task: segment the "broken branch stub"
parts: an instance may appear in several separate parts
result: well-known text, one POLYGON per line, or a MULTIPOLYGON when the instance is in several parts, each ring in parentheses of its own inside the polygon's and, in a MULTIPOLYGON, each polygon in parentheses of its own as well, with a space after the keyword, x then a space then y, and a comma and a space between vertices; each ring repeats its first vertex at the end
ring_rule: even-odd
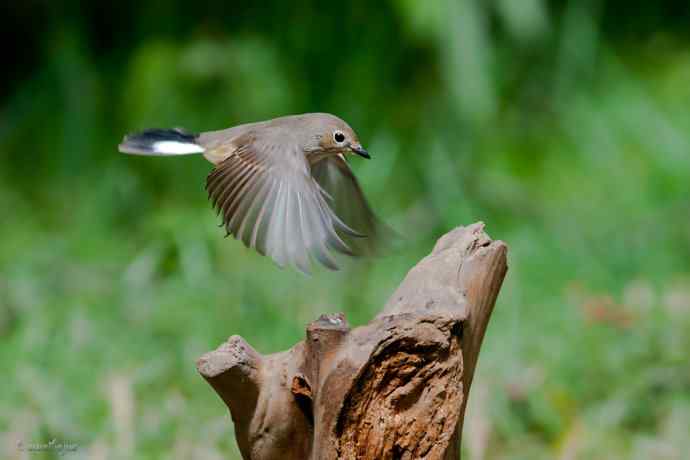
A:
POLYGON ((505 243, 489 239, 479 223, 451 231, 438 241, 433 251, 411 270, 378 316, 368 324, 351 330, 342 314, 323 315, 307 327, 306 339, 284 352, 261 356, 239 336, 233 336, 216 350, 205 354, 196 366, 232 412, 238 446, 244 458, 253 460, 294 459, 458 459, 464 411, 480 347, 488 321, 507 269, 505 243))

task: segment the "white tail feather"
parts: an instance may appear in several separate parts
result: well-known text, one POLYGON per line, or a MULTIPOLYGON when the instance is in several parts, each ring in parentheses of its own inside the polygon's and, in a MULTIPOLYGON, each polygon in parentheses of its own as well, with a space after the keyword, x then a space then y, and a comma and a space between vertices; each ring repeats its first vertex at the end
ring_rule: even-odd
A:
POLYGON ((119 150, 124 153, 143 155, 171 156, 203 153, 206 150, 196 142, 198 137, 197 134, 190 133, 180 128, 174 129, 150 129, 127 135, 119 146, 119 150))
POLYGON ((175 141, 160 141, 152 144, 153 152, 165 155, 182 155, 198 153, 202 153, 206 150, 199 145, 194 143, 186 143, 175 141))

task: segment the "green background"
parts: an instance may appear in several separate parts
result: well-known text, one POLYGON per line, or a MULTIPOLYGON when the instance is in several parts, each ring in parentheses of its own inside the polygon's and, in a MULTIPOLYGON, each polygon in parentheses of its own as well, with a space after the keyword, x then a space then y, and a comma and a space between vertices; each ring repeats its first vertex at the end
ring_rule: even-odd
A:
MULTIPOLYGON (((78 444, 76 458, 239 458, 229 417, 222 403, 194 369, 195 359, 233 334, 240 334, 263 353, 285 349, 303 337, 305 324, 324 312, 344 311, 352 325, 364 324, 378 311, 411 266, 431 250, 435 239, 456 226, 483 220, 491 236, 509 243, 509 273, 485 339, 472 394, 464 448, 469 459, 683 459, 690 453, 690 10, 687 2, 498 0, 185 2, 181 1, 55 2, 32 0, 2 6, 4 53, 0 89, 0 309, 0 458, 23 458, 16 442, 39 443, 54 439, 78 444), (182 126, 197 132, 288 114, 313 111, 333 112, 352 124, 374 160, 353 159, 353 166, 376 212, 406 238, 398 251, 382 259, 349 262, 340 273, 320 271, 311 277, 277 267, 232 239, 225 239, 202 187, 210 166, 201 157, 149 158, 120 155, 115 148, 125 132, 148 127, 182 126)), ((30 458, 58 457, 54 451, 30 458)))

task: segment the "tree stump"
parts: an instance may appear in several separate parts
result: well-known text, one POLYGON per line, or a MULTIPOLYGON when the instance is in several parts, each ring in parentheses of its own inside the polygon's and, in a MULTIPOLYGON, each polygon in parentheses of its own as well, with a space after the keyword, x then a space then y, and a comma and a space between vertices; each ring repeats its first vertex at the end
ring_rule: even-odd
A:
POLYGON ((207 353, 198 360, 197 369, 230 409, 235 428, 236 439, 244 459, 259 460, 352 459, 459 459, 461 433, 466 403, 484 333, 507 268, 505 243, 489 239, 481 222, 466 227, 459 227, 442 237, 429 255, 412 268, 378 316, 365 326, 350 329, 343 314, 325 314, 307 326, 306 338, 287 351, 263 356, 239 336, 232 336, 216 350, 207 353))

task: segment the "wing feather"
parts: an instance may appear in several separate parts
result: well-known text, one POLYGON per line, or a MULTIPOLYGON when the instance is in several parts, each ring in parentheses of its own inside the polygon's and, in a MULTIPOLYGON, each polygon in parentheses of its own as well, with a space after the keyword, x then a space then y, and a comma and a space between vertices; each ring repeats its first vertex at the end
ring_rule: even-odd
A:
POLYGON ((286 264, 285 248, 284 239, 284 231, 283 227, 285 220, 285 202, 287 182, 282 180, 277 193, 276 202, 269 225, 267 239, 266 243, 268 255, 273 258, 276 263, 283 268, 286 264))
POLYGON ((275 192, 277 183, 275 180, 270 180, 270 186, 266 194, 265 200, 262 206, 252 231, 251 247, 255 248, 260 254, 265 255, 266 253, 266 240, 267 230, 271 215, 273 210, 273 206, 276 200, 276 196, 275 192))
POLYGON ((240 222, 238 232, 238 237, 247 247, 251 247, 252 237, 254 232, 252 226, 257 226, 259 213, 266 199, 266 196, 270 187, 268 181, 258 178, 251 191, 247 192, 251 195, 247 198, 248 204, 247 211, 240 222))
POLYGON ((339 270, 335 260, 328 250, 326 246, 327 237, 325 228, 320 219, 318 207, 313 205, 313 203, 308 203, 310 196, 305 196, 302 203, 302 215, 304 227, 309 229, 309 241, 304 243, 309 247, 311 255, 324 266, 332 270, 339 270))
POLYGON ((281 137, 281 142, 271 142, 271 136, 257 136, 249 131, 238 138, 230 139, 216 148, 236 146, 230 155, 216 166, 207 179, 206 188, 211 202, 221 216, 227 233, 232 235, 246 246, 272 258, 279 266, 291 265, 304 272, 309 273, 312 258, 331 270, 338 270, 332 251, 350 255, 354 253, 348 240, 360 236, 360 229, 352 226, 331 208, 331 203, 337 203, 338 197, 314 175, 302 151, 281 137))
POLYGON ((344 157, 340 155, 325 158, 312 165, 312 173, 315 179, 323 189, 331 198, 329 206, 334 217, 334 227, 342 237, 342 239, 355 255, 374 255, 387 246, 395 239, 395 232, 379 220, 371 209, 357 180, 344 157))

